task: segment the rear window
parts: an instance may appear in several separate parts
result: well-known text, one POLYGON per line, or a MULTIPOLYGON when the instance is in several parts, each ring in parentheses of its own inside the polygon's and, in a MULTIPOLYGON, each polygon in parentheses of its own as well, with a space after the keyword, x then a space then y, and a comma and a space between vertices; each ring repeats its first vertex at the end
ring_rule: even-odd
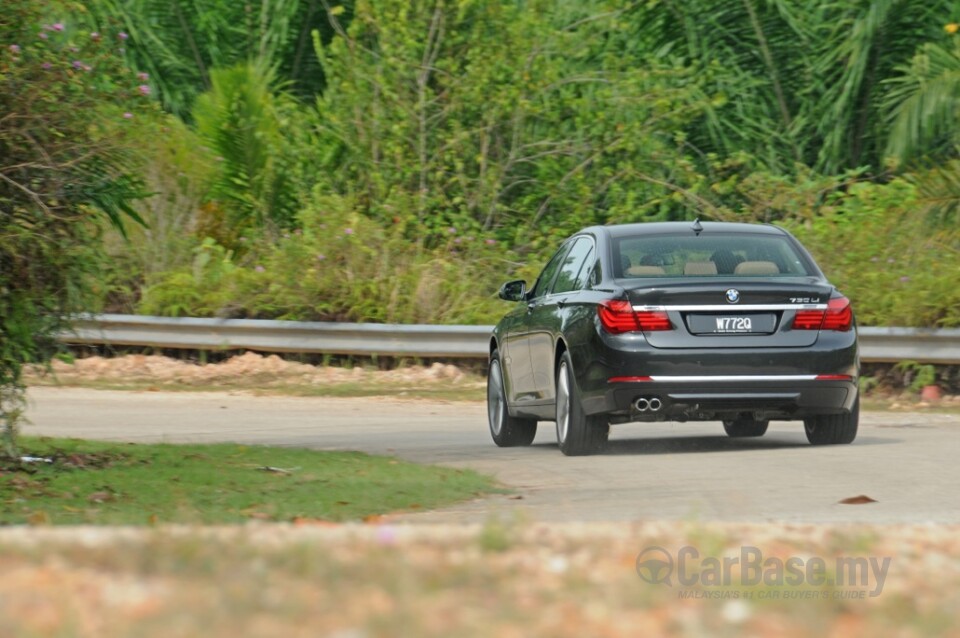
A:
POLYGON ((612 243, 615 278, 661 277, 705 277, 734 275, 740 277, 790 277, 814 275, 807 261, 787 238, 778 235, 710 234, 695 235, 687 233, 681 235, 626 236, 614 239, 612 243))

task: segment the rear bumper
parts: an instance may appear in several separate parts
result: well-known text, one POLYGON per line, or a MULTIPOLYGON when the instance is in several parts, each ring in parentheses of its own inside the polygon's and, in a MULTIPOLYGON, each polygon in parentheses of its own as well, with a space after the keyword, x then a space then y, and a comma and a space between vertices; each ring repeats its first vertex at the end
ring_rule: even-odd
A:
POLYGON ((728 348, 654 348, 642 333, 608 334, 598 326, 590 343, 581 349, 573 348, 574 366, 585 412, 589 414, 610 413, 612 421, 706 420, 745 417, 794 420, 821 414, 842 414, 851 410, 857 397, 860 370, 856 330, 820 333, 815 344, 803 347, 736 347, 732 340, 728 348), (640 397, 657 397, 661 402, 662 408, 653 414, 636 410, 632 404, 640 397))
POLYGON ((708 375, 686 376, 659 375, 631 380, 608 382, 606 392, 596 394, 585 408, 591 413, 610 413, 613 421, 707 420, 743 417, 766 419, 801 419, 807 416, 850 412, 858 393, 856 377, 846 375, 833 375, 821 377, 814 375, 708 375), (637 399, 643 399, 659 409, 647 408, 637 399))

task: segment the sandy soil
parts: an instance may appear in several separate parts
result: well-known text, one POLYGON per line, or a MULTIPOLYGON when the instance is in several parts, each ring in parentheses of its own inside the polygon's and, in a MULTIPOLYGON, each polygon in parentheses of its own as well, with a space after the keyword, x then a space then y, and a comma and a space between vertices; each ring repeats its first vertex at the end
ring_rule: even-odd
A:
POLYGON ((427 366, 410 366, 386 371, 360 367, 317 366, 286 360, 276 355, 264 355, 248 352, 218 363, 201 364, 163 356, 143 355, 129 355, 107 358, 97 356, 77 359, 69 363, 56 359, 51 365, 51 374, 37 368, 30 371, 27 380, 28 385, 48 384, 81 385, 97 382, 121 385, 149 384, 206 387, 214 386, 241 387, 253 384, 259 387, 275 387, 295 385, 317 386, 361 383, 374 386, 452 385, 466 389, 484 387, 483 378, 466 373, 456 365, 437 363, 427 366))
POLYGON ((99 529, 10 529, 0 531, 0 631, 3 635, 112 636, 398 636, 736 636, 957 636, 955 599, 960 583, 960 530, 955 526, 858 526, 689 524, 685 523, 581 524, 396 525, 382 520, 378 524, 256 525, 229 528, 99 529), (873 571, 855 584, 743 585, 741 568, 733 566, 729 585, 681 584, 677 567, 668 567, 669 582, 647 582, 647 566, 637 567, 638 557, 657 546, 673 557, 683 545, 697 550, 703 558, 736 558, 744 547, 755 548, 769 563, 823 559, 832 579, 837 557, 889 560, 882 579, 873 571))

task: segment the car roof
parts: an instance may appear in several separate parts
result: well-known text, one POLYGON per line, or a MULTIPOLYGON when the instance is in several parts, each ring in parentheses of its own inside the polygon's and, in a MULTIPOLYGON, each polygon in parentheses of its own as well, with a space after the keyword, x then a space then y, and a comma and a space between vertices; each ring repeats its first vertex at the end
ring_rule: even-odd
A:
MULTIPOLYGON (((685 232, 693 232, 693 221, 685 221, 683 222, 655 222, 609 225, 586 228, 581 232, 604 231, 613 238, 636 235, 673 234, 685 232)), ((701 222, 702 233, 735 233, 773 235, 783 235, 788 234, 783 229, 769 224, 722 222, 701 222)))

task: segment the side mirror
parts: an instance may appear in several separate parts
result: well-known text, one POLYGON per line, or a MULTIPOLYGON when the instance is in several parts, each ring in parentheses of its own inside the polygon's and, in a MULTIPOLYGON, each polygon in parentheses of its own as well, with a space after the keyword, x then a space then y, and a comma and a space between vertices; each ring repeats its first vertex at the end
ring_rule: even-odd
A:
POLYGON ((501 287, 498 294, 499 298, 508 301, 520 301, 525 298, 526 290, 526 282, 523 280, 515 280, 504 283, 501 287))

